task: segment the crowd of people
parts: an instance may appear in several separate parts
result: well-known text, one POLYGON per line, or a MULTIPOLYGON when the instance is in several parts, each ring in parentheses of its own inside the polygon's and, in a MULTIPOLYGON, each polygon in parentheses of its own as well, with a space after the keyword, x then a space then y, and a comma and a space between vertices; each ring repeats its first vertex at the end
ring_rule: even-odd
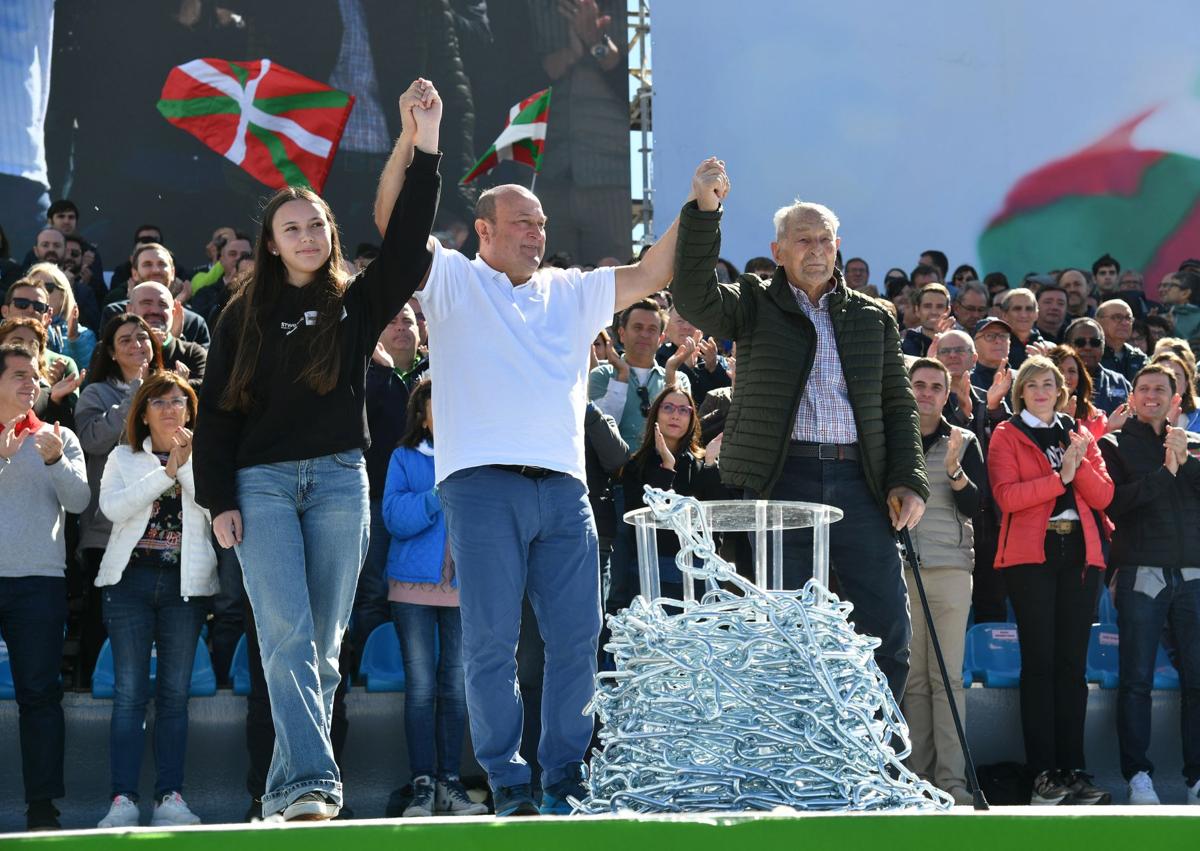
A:
MULTIPOLYGON (((1021 651, 1020 711, 1033 804, 1103 804, 1111 800, 1084 765, 1085 653, 1100 594, 1114 597, 1121 637, 1117 737, 1131 802, 1157 803, 1148 751, 1155 658, 1164 636, 1181 679, 1186 800, 1200 805, 1200 434, 1195 348, 1200 339, 1200 261, 1187 260, 1147 298, 1141 276, 1105 254, 1093 266, 1034 273, 1018 284, 924 251, 912 272, 891 268, 877 286, 865 259, 841 257, 838 218, 827 206, 799 201, 777 212, 770 254, 738 268, 720 256, 720 225, 731 183, 720 159, 700 163, 680 214, 657 243, 627 264, 576 265, 546 257, 546 218, 535 194, 510 184, 484 191, 476 207, 474 260, 430 237, 439 195, 441 98, 422 78, 400 98, 401 132, 381 176, 373 213, 380 238, 345 255, 333 210, 311 190, 283 189, 266 205, 257 238, 218 226, 198 268, 181 268, 157 225, 139 224, 128 262, 109 270, 85 239, 79 205, 59 200, 23 262, 5 257, 0 352, 0 618, 16 687, 28 827, 54 829, 64 788, 63 685, 86 687, 106 639, 112 652, 111 799, 100 827, 137 825, 147 703, 155 699, 153 825, 198 824, 183 795, 191 660, 202 639, 223 679, 242 631, 248 635, 251 817, 328 820, 345 808, 338 759, 346 737, 345 686, 368 635, 390 622, 399 640, 407 679, 404 726, 411 780, 402 815, 483 814, 459 776, 466 724, 497 815, 561 814, 586 793, 586 754, 596 731, 585 707, 603 658, 602 611, 619 611, 638 593, 636 549, 620 514, 642 506, 645 484, 699 497, 797 500, 835 505, 844 515, 830 531, 832 582, 853 607, 856 629, 881 639, 875 657, 912 730, 912 769, 965 804, 972 800, 949 706, 964 710, 961 675, 966 623, 1016 619, 1021 651), (895 542, 911 529, 952 687, 942 687, 929 630, 895 542)), ((784 534, 783 583, 793 589, 813 576, 811 529, 784 534)), ((675 540, 659 534, 660 580, 667 597, 682 593, 675 540)), ((751 542, 729 535, 722 550, 747 565, 751 542)))

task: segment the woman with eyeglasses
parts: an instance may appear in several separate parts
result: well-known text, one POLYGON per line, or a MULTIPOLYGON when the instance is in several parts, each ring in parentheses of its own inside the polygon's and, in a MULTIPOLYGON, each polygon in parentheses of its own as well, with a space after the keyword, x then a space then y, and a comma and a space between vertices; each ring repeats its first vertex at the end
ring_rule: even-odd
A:
POLYGON ((26 277, 40 282, 46 290, 48 302, 52 312, 52 320, 47 327, 50 346, 53 350, 72 358, 77 365, 90 363, 97 339, 94 331, 81 323, 79 310, 72 287, 63 271, 51 263, 37 263, 28 270, 26 277))
MULTIPOLYGON (((146 378, 162 369, 161 347, 148 324, 138 316, 126 313, 114 317, 103 329, 88 370, 88 382, 81 392, 75 411, 76 431, 85 454, 92 500, 80 519, 80 543, 86 580, 89 586, 98 573, 111 530, 111 523, 99 508, 100 481, 109 455, 125 434, 127 419, 134 397, 146 378)), ((84 607, 79 663, 78 686, 88 685, 104 635, 98 595, 89 587, 84 607)))
MULTIPOLYGON (((710 456, 701 448, 699 415, 690 393, 677 385, 668 383, 651 403, 641 444, 613 480, 623 486, 625 512, 645 508, 644 489, 646 485, 705 500, 723 499, 729 496, 720 482, 716 456, 720 443, 710 444, 710 456)), ((611 612, 627 606, 637 592, 636 575, 637 556, 630 534, 621 534, 618 539, 622 548, 621 559, 614 557, 614 574, 619 568, 622 575, 613 577, 606 610, 611 612)), ((661 530, 656 534, 662 595, 678 599, 683 589, 681 572, 674 562, 680 547, 674 532, 661 530)))
POLYGON ((103 616, 113 654, 114 692, 110 729, 111 806, 98 827, 129 827, 138 825, 139 778, 145 739, 145 710, 150 697, 149 678, 152 649, 157 657, 153 746, 156 765, 152 827, 200 823, 181 796, 188 729, 188 697, 197 642, 212 596, 219 590, 209 514, 196 504, 191 453, 197 398, 187 380, 169 371, 160 371, 146 377, 131 399, 122 445, 117 446, 108 457, 100 484, 100 510, 112 521, 112 531, 94 585, 103 589, 103 616))

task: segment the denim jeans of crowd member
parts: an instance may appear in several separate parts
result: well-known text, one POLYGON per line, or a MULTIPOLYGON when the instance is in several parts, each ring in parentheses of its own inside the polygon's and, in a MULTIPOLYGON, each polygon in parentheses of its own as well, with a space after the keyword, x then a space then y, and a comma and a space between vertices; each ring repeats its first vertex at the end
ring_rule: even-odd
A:
POLYGON ((538 755, 544 788, 565 778, 582 760, 592 736, 593 720, 582 711, 592 696, 600 625, 599 565, 595 527, 584 483, 566 474, 553 474, 537 480, 487 466, 467 468, 450 475, 439 485, 460 591, 467 701, 475 756, 487 773, 493 789, 530 783, 530 769, 520 755, 523 709, 517 685, 516 655, 522 601, 527 589, 545 645, 545 660, 538 755))
POLYGON ((145 715, 150 696, 150 666, 152 646, 157 654, 153 748, 156 766, 155 801, 172 792, 182 792, 188 732, 188 698, 198 637, 207 614, 210 597, 181 597, 179 567, 144 566, 133 562, 125 571, 117 584, 102 589, 104 621, 112 648, 115 687, 110 728, 110 755, 112 795, 124 795, 131 800, 138 801, 138 785, 145 739, 145 715))
POLYGON ((1154 767, 1147 755, 1151 737, 1152 689, 1156 656, 1164 625, 1169 624, 1174 642, 1179 649, 1177 663, 1180 670, 1181 690, 1180 716, 1184 779, 1190 787, 1200 780, 1200 579, 1184 580, 1183 571, 1177 568, 1143 570, 1123 568, 1118 572, 1116 600, 1120 638, 1117 716, 1121 771, 1127 780, 1140 771, 1153 775, 1154 767), (1155 580, 1159 575, 1163 581, 1160 586, 1155 580))
POLYGON ((1048 770, 1084 770, 1084 738, 1088 691, 1086 676, 1087 647, 1100 579, 1100 570, 1085 567, 1084 535, 1077 530, 1070 535, 1046 532, 1045 563, 1013 565, 1002 569, 1016 619, 1020 648, 1020 709, 1027 764, 1033 775, 1048 770))
POLYGON ((410 768, 413 778, 424 775, 444 780, 459 773, 467 713, 462 664, 462 627, 459 607, 424 605, 390 602, 390 611, 400 642, 405 674, 404 721, 410 768))
MULTIPOLYGON (((7 644, 19 717, 21 764, 26 802, 57 799, 65 795, 63 775, 65 732, 60 674, 67 609, 66 583, 63 577, 26 576, 0 579, 0 632, 7 644)), ((11 750, 6 750, 5 764, 10 772, 15 764, 11 750)))
POLYGON ((387 554, 391 539, 382 515, 382 498, 370 498, 370 540, 365 561, 359 577, 353 607, 350 631, 350 638, 359 655, 370 634, 379 626, 392 620, 393 616, 389 608, 386 569, 387 554))
MULTIPOLYGON (((836 578, 841 596, 855 606, 851 618, 860 633, 877 637, 882 641, 874 656, 897 702, 902 698, 909 670, 911 627, 908 599, 896 544, 887 514, 880 509, 866 482, 858 460, 829 461, 791 456, 770 496, 771 500, 805 501, 833 506, 843 510, 843 518, 830 526, 829 545, 831 575, 836 578)), ((783 535, 783 576, 786 589, 798 589, 812 577, 812 529, 786 530, 783 535)), ((757 498, 753 491, 746 490, 745 498, 757 498)))
POLYGON ((275 749, 263 799, 263 817, 279 812, 306 792, 321 791, 341 805, 342 785, 330 738, 332 703, 340 679, 338 653, 348 622, 369 533, 369 507, 365 465, 361 451, 353 450, 317 458, 258 465, 237 472, 238 503, 243 521, 243 541, 237 548, 249 599, 256 622, 276 736, 275 749))

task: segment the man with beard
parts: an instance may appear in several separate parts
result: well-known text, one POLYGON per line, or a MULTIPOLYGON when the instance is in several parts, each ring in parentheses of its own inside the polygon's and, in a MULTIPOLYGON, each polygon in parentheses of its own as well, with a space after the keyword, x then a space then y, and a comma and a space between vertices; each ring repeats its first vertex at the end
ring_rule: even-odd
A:
POLYGON ((171 328, 184 307, 175 301, 168 288, 157 282, 149 281, 138 284, 133 288, 128 304, 128 312, 138 316, 145 320, 161 343, 164 366, 187 379, 197 391, 203 380, 207 358, 207 353, 203 346, 180 338, 171 333, 171 328))

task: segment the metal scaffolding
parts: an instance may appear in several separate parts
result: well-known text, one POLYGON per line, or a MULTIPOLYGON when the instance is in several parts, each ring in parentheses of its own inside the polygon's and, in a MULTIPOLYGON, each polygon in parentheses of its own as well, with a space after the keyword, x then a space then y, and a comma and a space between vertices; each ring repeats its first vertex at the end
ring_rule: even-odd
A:
POLYGON ((629 25, 630 38, 628 48, 630 75, 637 83, 630 102, 631 132, 639 133, 638 151, 641 158, 642 172, 641 200, 633 199, 632 212, 632 223, 634 227, 640 224, 642 228, 640 245, 645 246, 652 244, 655 239, 653 227, 653 180, 651 154, 652 146, 652 87, 651 60, 649 47, 650 21, 649 0, 637 0, 637 11, 630 10, 629 25))

